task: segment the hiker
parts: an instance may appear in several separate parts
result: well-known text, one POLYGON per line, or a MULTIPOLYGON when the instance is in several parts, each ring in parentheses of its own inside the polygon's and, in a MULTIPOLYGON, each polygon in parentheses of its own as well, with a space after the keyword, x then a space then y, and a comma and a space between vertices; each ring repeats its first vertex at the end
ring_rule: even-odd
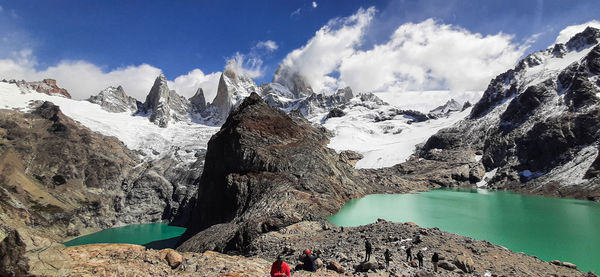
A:
POLYGON ((423 267, 423 260, 424 256, 421 250, 419 250, 416 256, 418 260, 418 267, 421 268, 423 267))
POLYGON ((318 259, 316 255, 309 249, 305 249, 304 253, 300 258, 300 260, 303 264, 303 270, 314 272, 316 272, 318 268, 318 266, 316 260, 318 259))
POLYGON ((282 260, 282 259, 281 255, 278 255, 276 260, 272 265, 270 275, 272 277, 291 277, 290 269, 288 264, 282 260))
POLYGON ((389 249, 386 249, 385 253, 384 251, 384 256, 386 264, 386 268, 390 267, 389 266, 389 262, 392 260, 391 257, 392 255, 389 249))
POLYGON ((437 267, 439 260, 439 254, 436 252, 434 252, 434 253, 431 260, 433 264, 434 270, 434 272, 437 272, 437 267))
POLYGON ((367 263, 370 259, 370 257, 372 253, 372 246, 368 239, 365 239, 365 252, 366 250, 365 260, 367 263))
POLYGON ((412 249, 412 246, 408 246, 410 247, 407 247, 405 251, 407 256, 406 260, 407 262, 412 260, 413 258, 411 253, 412 249))

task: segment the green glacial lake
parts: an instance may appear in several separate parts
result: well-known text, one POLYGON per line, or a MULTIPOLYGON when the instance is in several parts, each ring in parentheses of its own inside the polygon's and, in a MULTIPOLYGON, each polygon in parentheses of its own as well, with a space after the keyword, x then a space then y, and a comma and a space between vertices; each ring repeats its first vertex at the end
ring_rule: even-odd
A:
POLYGON ((159 249, 175 247, 180 236, 185 232, 186 228, 181 227, 171 226, 165 223, 152 223, 148 224, 139 224, 107 229, 94 233, 80 237, 64 243, 67 246, 72 246, 99 243, 123 243, 145 245, 149 248, 159 249))
POLYGON ((372 195, 350 201, 336 214, 328 220, 339 226, 355 226, 373 223, 378 218, 396 222, 414 222, 423 227, 437 227, 442 230, 498 244, 517 252, 523 252, 547 261, 556 259, 575 263, 580 270, 600 272, 600 203, 586 201, 521 195, 502 191, 475 190, 433 190, 425 193, 372 195))

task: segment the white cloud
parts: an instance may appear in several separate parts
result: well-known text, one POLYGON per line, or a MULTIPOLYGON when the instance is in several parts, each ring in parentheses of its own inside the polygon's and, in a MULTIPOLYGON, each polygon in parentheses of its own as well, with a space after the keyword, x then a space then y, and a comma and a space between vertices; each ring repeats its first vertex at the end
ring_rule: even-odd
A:
MULTIPOLYGON (((281 65, 289 67, 291 72, 298 72, 306 78, 316 92, 330 92, 340 87, 349 86, 356 92, 387 92, 397 96, 408 91, 430 91, 438 90, 450 92, 439 95, 447 98, 439 100, 445 102, 454 95, 459 99, 472 100, 477 91, 483 91, 492 78, 513 66, 528 48, 531 42, 516 43, 513 36, 501 33, 486 36, 452 25, 442 24, 431 19, 418 23, 407 23, 398 27, 388 40, 367 49, 360 49, 362 39, 367 31, 376 27, 365 28, 371 24, 375 9, 360 10, 350 17, 332 20, 322 28, 302 47, 291 52, 283 61, 281 65)), ((410 97, 404 99, 415 98, 413 92, 410 97)))
POLYGON ((207 102, 212 102, 212 101, 216 95, 219 79, 222 72, 216 72, 208 74, 204 74, 200 69, 194 69, 185 75, 181 75, 175 78, 174 81, 168 81, 169 88, 176 90, 179 94, 189 98, 193 96, 200 86, 203 90, 204 95, 207 102))
POLYGON ((452 91, 481 90, 485 89, 491 78, 511 67, 523 54, 529 45, 520 45, 513 42, 513 36, 501 33, 485 36, 451 25, 441 24, 431 19, 418 23, 406 23, 397 28, 390 40, 365 51, 355 51, 353 55, 343 60, 339 68, 340 78, 340 85, 348 85, 359 91, 383 91, 393 87, 403 90, 419 90, 448 89, 452 91))
MULTIPOLYGON (((49 78, 56 79, 59 86, 67 89, 74 99, 84 99, 96 94, 108 86, 115 86, 122 85, 128 95, 143 101, 153 84, 156 77, 161 73, 161 69, 147 64, 131 65, 106 72, 100 67, 86 61, 62 61, 55 65, 42 70, 36 70, 36 60, 29 49, 13 53, 9 58, 0 59, 0 79, 13 79, 35 81, 49 78)), ((219 73, 204 74, 200 69, 194 69, 186 75, 175 78, 174 82, 169 83, 170 88, 176 90, 180 94, 189 98, 194 94, 198 87, 202 87, 205 93, 206 99, 212 99, 216 93, 219 73)))
POLYGON ((268 41, 259 41, 256 45, 255 47, 258 49, 265 49, 270 52, 277 50, 279 46, 278 47, 277 43, 271 40, 266 40, 268 41))
POLYGON ((293 72, 298 72, 307 79, 315 91, 331 90, 336 84, 336 80, 328 75, 339 67, 342 61, 355 53, 355 49, 360 43, 365 28, 371 21, 376 10, 372 7, 368 9, 359 9, 357 13, 349 17, 332 19, 326 25, 316 32, 314 37, 310 39, 306 45, 289 53, 282 62, 282 65, 291 68, 293 72))
POLYGON ((591 26, 591 27, 600 28, 600 21, 594 20, 585 23, 577 25, 572 25, 565 28, 561 31, 560 32, 556 39, 555 43, 565 43, 574 35, 578 33, 583 31, 586 27, 591 26))
POLYGON ((301 8, 299 8, 297 9, 290 14, 290 17, 299 16, 301 12, 301 8))
POLYGON ((261 59, 256 56, 252 55, 246 55, 236 52, 234 56, 228 59, 226 66, 226 70, 230 70, 237 73, 239 75, 243 75, 252 78, 261 77, 263 74, 263 70, 262 66, 263 62, 261 59))
POLYGON ((312 3, 312 7, 315 8, 317 8, 318 5, 317 4, 314 0, 312 3))

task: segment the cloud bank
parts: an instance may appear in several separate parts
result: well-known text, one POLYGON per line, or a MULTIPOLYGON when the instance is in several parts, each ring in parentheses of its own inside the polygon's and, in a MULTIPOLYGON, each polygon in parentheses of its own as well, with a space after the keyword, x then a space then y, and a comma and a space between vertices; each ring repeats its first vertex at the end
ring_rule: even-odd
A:
POLYGON ((367 31, 374 28, 367 28, 373 21, 375 8, 361 9, 349 17, 334 19, 324 26, 303 46, 288 54, 281 64, 290 68, 292 72, 298 72, 305 77, 315 91, 329 93, 340 87, 350 86, 357 92, 387 92, 403 98, 414 98, 414 91, 448 90, 455 92, 457 97, 468 97, 472 102, 478 91, 482 91, 493 77, 513 66, 529 47, 528 43, 516 43, 512 35, 500 33, 485 36, 456 26, 440 23, 432 19, 417 23, 406 23, 398 27, 388 40, 367 49, 361 49, 362 43, 367 31))

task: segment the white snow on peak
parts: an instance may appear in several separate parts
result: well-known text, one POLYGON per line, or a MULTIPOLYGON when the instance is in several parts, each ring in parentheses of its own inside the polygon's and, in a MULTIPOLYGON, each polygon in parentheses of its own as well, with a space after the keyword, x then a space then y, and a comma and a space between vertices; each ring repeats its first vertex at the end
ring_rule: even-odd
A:
POLYGON ((157 158, 164 155, 171 154, 179 156, 183 161, 190 162, 195 161, 194 153, 205 150, 210 137, 219 130, 219 128, 193 123, 189 121, 171 121, 167 128, 162 128, 149 121, 147 117, 133 116, 128 112, 118 113, 112 113, 104 110, 98 105, 85 101, 74 100, 56 96, 52 96, 36 92, 22 93, 16 85, 0 82, 0 109, 15 109, 26 112, 30 110, 29 104, 34 101, 49 101, 60 107, 61 111, 67 116, 80 123, 91 130, 107 136, 113 136, 120 140, 131 150, 140 150, 147 158, 157 158))
POLYGON ((524 87, 538 84, 552 77, 556 76, 563 70, 573 63, 581 61, 593 48, 594 45, 593 45, 580 51, 569 51, 562 57, 554 57, 550 52, 540 52, 533 54, 535 57, 541 64, 527 68, 522 78, 522 84, 524 87))
MULTIPOLYGON (((388 167, 408 160, 415 150, 417 145, 425 142, 431 136, 443 128, 449 127, 467 116, 471 109, 467 109, 461 112, 452 113, 448 117, 420 122, 413 122, 412 118, 404 115, 397 115, 392 119, 378 122, 374 121, 379 112, 384 112, 394 106, 385 105, 372 109, 362 106, 355 106, 342 110, 347 114, 342 117, 327 119, 322 125, 334 133, 334 137, 330 139, 329 147, 339 152, 346 150, 352 150, 365 156, 355 164, 355 168, 379 168, 388 167)), ((308 119, 316 123, 325 115, 320 114, 308 119)))

